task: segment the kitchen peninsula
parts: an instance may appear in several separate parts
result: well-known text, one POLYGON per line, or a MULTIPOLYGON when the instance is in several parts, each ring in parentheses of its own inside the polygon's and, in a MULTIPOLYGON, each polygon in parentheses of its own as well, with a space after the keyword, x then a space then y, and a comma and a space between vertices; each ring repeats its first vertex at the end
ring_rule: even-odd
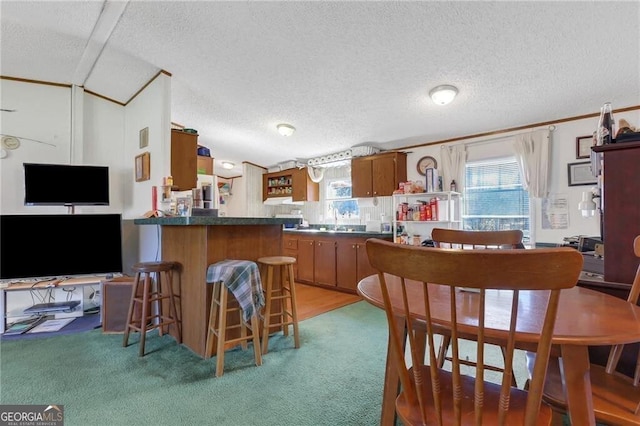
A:
POLYGON ((137 225, 156 225, 161 227, 161 260, 181 262, 180 287, 173 290, 179 295, 179 313, 182 323, 182 336, 183 344, 199 355, 204 357, 211 292, 211 288, 206 282, 206 271, 210 264, 226 259, 239 259, 256 261, 259 257, 281 255, 283 251, 283 225, 300 224, 299 218, 267 218, 186 216, 180 217, 140 218, 133 221, 137 225))

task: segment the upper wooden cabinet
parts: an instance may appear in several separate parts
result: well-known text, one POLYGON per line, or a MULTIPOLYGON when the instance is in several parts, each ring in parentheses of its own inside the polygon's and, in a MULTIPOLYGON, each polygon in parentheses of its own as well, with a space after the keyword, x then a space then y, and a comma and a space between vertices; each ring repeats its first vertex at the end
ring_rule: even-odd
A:
POLYGON ((198 134, 190 133, 172 129, 171 134, 171 174, 174 186, 180 191, 190 190, 197 187, 197 144, 198 134))
POLYGON ((214 174, 214 169, 213 158, 208 156, 197 155, 197 174, 212 175, 214 174))
POLYGON ((351 162, 352 168, 352 197, 357 198, 384 196, 391 196, 394 190, 398 188, 398 184, 407 180, 406 154, 401 152, 387 152, 370 156, 353 158, 351 162))
POLYGON ((263 200, 275 197, 284 197, 291 196, 293 201, 319 201, 319 187, 318 183, 313 182, 308 175, 306 168, 300 169, 294 168, 278 172, 267 173, 263 175, 263 200))

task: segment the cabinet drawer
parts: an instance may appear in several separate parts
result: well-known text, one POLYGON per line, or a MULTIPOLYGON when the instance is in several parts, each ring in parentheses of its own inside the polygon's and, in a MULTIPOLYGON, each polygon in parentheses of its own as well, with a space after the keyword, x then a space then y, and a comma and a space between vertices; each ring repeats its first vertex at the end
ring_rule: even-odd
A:
POLYGON ((296 250, 298 249, 298 240, 296 239, 286 239, 285 242, 284 247, 285 249, 296 250))

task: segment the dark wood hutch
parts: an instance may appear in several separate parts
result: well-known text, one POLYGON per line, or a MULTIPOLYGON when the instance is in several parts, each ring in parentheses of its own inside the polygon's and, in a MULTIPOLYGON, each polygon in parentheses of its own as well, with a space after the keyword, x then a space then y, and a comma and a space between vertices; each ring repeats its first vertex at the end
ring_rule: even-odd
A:
POLYGON ((603 228, 604 256, 604 280, 610 282, 632 284, 638 265, 638 260, 633 252, 633 239, 640 234, 640 176, 637 171, 640 164, 640 142, 625 142, 592 147, 593 151, 603 154, 603 210, 604 224, 603 228))

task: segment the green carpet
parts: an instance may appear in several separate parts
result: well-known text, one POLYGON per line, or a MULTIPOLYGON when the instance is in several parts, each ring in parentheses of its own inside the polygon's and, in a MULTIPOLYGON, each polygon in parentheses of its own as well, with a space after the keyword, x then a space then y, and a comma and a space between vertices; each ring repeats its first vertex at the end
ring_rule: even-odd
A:
POLYGON ((138 357, 137 334, 130 340, 135 343, 123 349, 121 335, 103 334, 98 330, 41 339, 6 341, 0 345, 0 404, 63 404, 65 411, 65 426, 110 425, 374 425, 379 423, 387 338, 387 327, 383 311, 362 301, 300 323, 301 348, 293 349, 293 338, 277 334, 269 340, 269 350, 259 368, 254 365, 253 351, 232 350, 226 353, 224 376, 215 379, 215 357, 205 361, 169 337, 151 333, 147 339, 147 356, 138 357))

